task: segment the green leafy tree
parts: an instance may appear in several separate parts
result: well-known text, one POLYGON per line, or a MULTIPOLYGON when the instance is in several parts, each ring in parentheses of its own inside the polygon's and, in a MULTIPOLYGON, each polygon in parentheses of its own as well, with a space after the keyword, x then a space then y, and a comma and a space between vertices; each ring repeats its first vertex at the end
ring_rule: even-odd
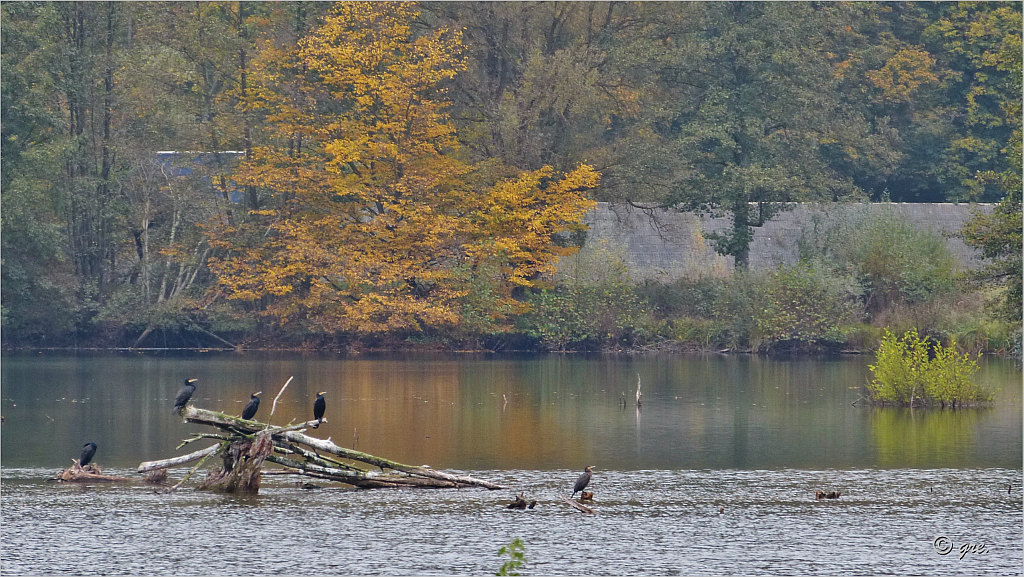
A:
POLYGON ((881 170, 873 163, 862 163, 861 168, 847 167, 856 184, 877 200, 921 202, 994 201, 1002 195, 988 173, 1003 171, 1011 159, 1000 151, 1012 131, 1001 113, 1001 101, 1019 101, 1021 92, 1012 85, 1013 67, 999 67, 994 48, 1005 39, 1020 42, 1020 5, 985 2, 952 2, 948 3, 865 3, 844 5, 845 10, 856 15, 851 28, 838 36, 833 51, 840 60, 836 69, 848 104, 861 112, 878 131, 886 133, 891 141, 890 170, 881 170))
POLYGON ((683 163, 674 184, 656 202, 664 206, 730 216, 732 229, 712 236, 719 253, 734 256, 737 267, 746 268, 753 230, 798 201, 845 199, 858 192, 850 177, 838 168, 843 162, 852 163, 885 138, 874 134, 857 110, 846 105, 840 91, 830 31, 843 23, 841 6, 800 3, 760 3, 736 2, 652 6, 660 18, 652 18, 647 38, 649 63, 642 71, 658 78, 645 103, 654 114, 650 118, 650 132, 670 142, 683 163))
POLYGON ((982 268, 971 272, 969 277, 976 282, 1005 287, 1003 294, 992 301, 992 310, 998 318, 1019 327, 1022 319, 1022 259, 1021 255, 1022 237, 1022 222, 1021 195, 1019 190, 1012 192, 989 213, 977 213, 959 233, 966 243, 981 250, 983 258, 990 262, 982 268))
POLYGON ((928 359, 928 345, 926 341, 919 338, 916 330, 909 331, 901 338, 886 330, 876 356, 875 365, 868 365, 873 375, 873 379, 868 385, 868 390, 873 399, 912 405, 915 401, 924 398, 927 383, 928 359))
POLYGON ((44 7, 27 3, 4 3, 0 8, 0 23, 5 31, 0 35, 3 81, 0 85, 0 109, 2 116, 0 127, 3 169, 0 173, 0 187, 3 197, 0 219, 0 241, 2 245, 2 325, 5 343, 15 334, 28 341, 53 341, 70 330, 75 288, 73 272, 65 250, 64 197, 50 178, 61 169, 55 159, 60 156, 63 124, 58 110, 52 104, 52 84, 45 73, 44 52, 46 22, 42 16, 44 7))
POLYGON ((958 403, 966 403, 990 400, 990 395, 984 392, 971 378, 979 370, 976 361, 970 358, 968 354, 958 352, 955 339, 949 346, 936 345, 933 358, 930 363, 929 376, 925 390, 928 397, 939 402, 942 407, 949 405, 955 408, 958 403))
POLYGON ((1022 131, 1021 124, 1022 64, 1021 13, 1019 5, 1002 5, 991 11, 978 14, 971 14, 972 5, 966 4, 954 15, 958 18, 945 21, 943 28, 958 50, 969 55, 979 68, 968 96, 969 110, 978 125, 998 127, 1010 131, 1010 136, 998 144, 990 145, 998 148, 1005 168, 994 168, 975 175, 974 181, 981 183, 997 183, 1006 195, 990 213, 978 212, 959 233, 966 243, 980 250, 987 265, 969 275, 971 279, 980 283, 1005 287, 1003 294, 992 302, 992 309, 997 317, 1019 328, 1022 320, 1022 208, 1022 131))
POLYGON ((1003 197, 999 175, 1011 172, 1020 174, 1021 49, 1022 20, 1020 4, 973 2, 957 2, 942 6, 941 16, 923 32, 923 38, 942 68, 948 69, 943 86, 953 113, 953 124, 957 129, 945 153, 945 161, 939 168, 945 181, 959 189, 953 194, 947 194, 947 200, 994 200, 1003 197))
POLYGON ((608 141, 615 118, 623 113, 621 103, 629 99, 630 90, 624 86, 615 70, 618 62, 608 54, 632 7, 628 3, 551 2, 458 2, 423 5, 446 24, 464 29, 467 51, 466 70, 454 80, 452 117, 464 135, 464 142, 479 159, 497 158, 505 165, 532 171, 548 164, 558 170, 570 170, 581 162, 603 166, 606 156, 601 149, 608 141))
POLYGON ((890 208, 871 210, 866 208, 846 210, 827 220, 819 221, 804 231, 799 243, 801 259, 829 269, 835 275, 851 277, 859 286, 858 292, 869 314, 876 315, 896 305, 920 303, 955 291, 957 263, 942 237, 934 232, 920 229, 890 208))
POLYGON ((72 322, 81 337, 89 336, 101 301, 119 284, 118 269, 124 239, 122 221, 126 205, 117 192, 118 172, 115 115, 120 96, 116 75, 126 46, 128 6, 116 3, 42 3, 4 5, 4 188, 5 200, 4 233, 5 287, 5 321, 9 328, 26 326, 18 318, 25 311, 35 321, 46 320, 45 304, 36 301, 39 296, 59 304, 51 309, 57 316, 44 331, 50 335, 72 322), (57 264, 55 273, 65 280, 57 281, 53 271, 31 280, 32 270, 42 264, 57 264), (59 245, 53 232, 62 231, 59 245), (35 284, 39 293, 24 288, 35 284))

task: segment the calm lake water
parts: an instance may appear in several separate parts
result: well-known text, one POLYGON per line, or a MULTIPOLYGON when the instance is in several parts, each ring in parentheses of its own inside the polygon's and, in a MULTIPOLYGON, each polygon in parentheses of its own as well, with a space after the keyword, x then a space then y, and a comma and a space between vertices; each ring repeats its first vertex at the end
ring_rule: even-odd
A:
MULTIPOLYGON (((863 394, 869 356, 786 360, 749 356, 521 356, 345 355, 284 353, 82 354, 5 354, 0 365, 0 475, 0 572, 7 574, 493 574, 502 562, 496 550, 517 536, 526 544, 526 574, 1022 574, 1022 376, 1013 361, 984 359, 977 380, 998 393, 992 408, 954 411, 879 409, 850 405, 863 394), (278 401, 272 423, 310 418, 315 392, 326 389, 328 423, 310 434, 405 463, 461 472, 508 485, 510 490, 350 490, 327 482, 312 490, 298 488, 293 477, 267 477, 259 497, 218 496, 186 489, 169 494, 146 487, 77 486, 46 481, 92 441, 100 447, 94 460, 112 474, 132 475, 140 462, 184 454, 174 447, 202 427, 183 424, 170 408, 184 378, 199 378, 195 405, 238 414, 251 391, 264 391, 257 419, 267 420, 275 397, 290 376, 294 379, 278 401), (560 502, 585 464, 594 466, 595 516, 584 516, 560 502), (533 511, 510 511, 503 507, 520 490, 540 503, 533 511), (817 489, 843 491, 840 500, 815 502, 817 489), (934 547, 937 537, 948 537, 954 551, 941 556, 934 547), (641 412, 633 403, 638 373, 644 394, 641 412), (984 552, 959 554, 963 544, 985 544, 984 552)), ((172 471, 172 479, 184 476, 188 466, 172 471)))

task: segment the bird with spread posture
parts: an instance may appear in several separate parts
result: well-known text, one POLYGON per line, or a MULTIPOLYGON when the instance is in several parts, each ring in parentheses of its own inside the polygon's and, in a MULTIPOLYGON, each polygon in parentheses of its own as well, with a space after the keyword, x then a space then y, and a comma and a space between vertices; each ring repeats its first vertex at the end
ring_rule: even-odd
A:
POLYGON ((318 392, 313 406, 314 418, 318 421, 314 428, 318 428, 322 422, 326 407, 326 403, 324 397, 327 391, 318 392))
POLYGON ((260 398, 258 396, 262 392, 253 392, 250 399, 243 409, 241 416, 244 419, 248 420, 252 419, 258 410, 260 402, 260 398))
POLYGON ((84 467, 86 465, 90 463, 96 452, 97 447, 96 443, 91 442, 84 445, 79 461, 79 465, 84 467))
POLYGON ((194 383, 199 380, 193 378, 185 381, 185 383, 179 391, 176 398, 173 412, 177 412, 185 406, 192 396, 196 389, 196 385, 194 383))
POLYGON ((584 472, 577 480, 574 486, 574 491, 570 498, 574 497, 576 493, 584 490, 589 484, 591 480, 592 476, 592 466, 587 466, 584 472))

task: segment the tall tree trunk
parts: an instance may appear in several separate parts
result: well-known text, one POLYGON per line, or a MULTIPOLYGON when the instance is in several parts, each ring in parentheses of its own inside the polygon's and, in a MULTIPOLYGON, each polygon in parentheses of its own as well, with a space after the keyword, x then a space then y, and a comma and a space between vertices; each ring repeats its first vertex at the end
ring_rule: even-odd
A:
MULTIPOLYGON (((166 297, 168 278, 171 272, 172 258, 169 256, 165 258, 164 267, 157 302, 160 303, 164 301, 166 297)), ((171 248, 174 244, 177 231, 180 221, 181 211, 175 206, 169 238, 167 246, 171 248)), ((174 203, 177 204, 177 198, 174 203)))
POLYGON ((743 201, 737 202, 733 210, 733 227, 730 240, 732 251, 735 261, 735 268, 740 269, 747 269, 749 266, 749 247, 751 239, 750 218, 750 208, 748 202, 743 201))
MULTIPOLYGON (((97 252, 104 261, 109 259, 111 278, 116 266, 116 250, 108 246, 109 226, 107 215, 107 204, 110 191, 110 176, 112 163, 111 140, 111 129, 113 98, 113 52, 115 25, 115 2, 107 2, 106 23, 105 63, 103 78, 104 87, 102 128, 100 181, 98 187, 99 222, 100 226, 97 242, 97 252)), ((97 284, 99 296, 105 294, 107 277, 102 262, 98 268, 97 284)))
POLYGON ((147 305, 150 303, 150 296, 151 282, 149 252, 149 236, 150 214, 150 200, 148 196, 149 192, 147 187, 147 197, 145 203, 142 234, 142 253, 141 257, 142 269, 144 298, 147 305))
POLYGON ((65 7, 65 27, 69 49, 65 85, 65 94, 68 106, 69 134, 74 152, 67 168, 69 199, 68 229, 70 246, 78 283, 80 299, 89 298, 89 288, 95 281, 98 262, 103 257, 97 254, 95 231, 97 224, 95 189, 87 183, 88 176, 95 175, 95 164, 90 162, 87 138, 91 131, 87 131, 90 89, 88 81, 87 42, 88 36, 86 6, 81 2, 74 2, 65 7))

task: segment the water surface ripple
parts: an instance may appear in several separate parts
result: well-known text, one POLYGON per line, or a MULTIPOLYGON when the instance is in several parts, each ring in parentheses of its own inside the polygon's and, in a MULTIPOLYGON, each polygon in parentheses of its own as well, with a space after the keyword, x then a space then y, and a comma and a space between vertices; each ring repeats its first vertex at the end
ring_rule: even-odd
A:
POLYGON ((81 486, 48 482, 43 469, 3 469, 0 571, 6 574, 156 574, 179 575, 331 574, 399 575, 406 574, 493 574, 500 565, 497 548, 517 537, 524 541, 528 563, 523 574, 600 575, 816 574, 1019 575, 1022 569, 1022 506, 1020 470, 994 469, 945 469, 596 471, 593 483, 595 516, 582 515, 560 501, 577 475, 577 471, 489 470, 465 472, 509 485, 512 491, 301 489, 287 477, 268 478, 259 497, 219 496, 187 489, 168 494, 149 487, 81 486), (516 491, 540 502, 534 510, 516 511, 504 508, 516 491), (955 547, 951 554, 938 555, 932 541, 946 535, 955 547), (986 553, 959 556, 962 543, 985 543, 986 553), (842 491, 839 500, 815 501, 816 489, 842 491))

